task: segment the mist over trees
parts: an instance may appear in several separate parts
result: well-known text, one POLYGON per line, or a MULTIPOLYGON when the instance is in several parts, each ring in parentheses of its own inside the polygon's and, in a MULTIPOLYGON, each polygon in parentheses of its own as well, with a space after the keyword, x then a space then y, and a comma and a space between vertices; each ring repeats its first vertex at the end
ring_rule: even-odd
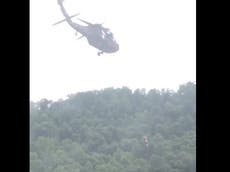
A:
POLYGON ((152 89, 148 92, 144 89, 137 89, 133 91, 126 87, 114 89, 115 88, 108 88, 98 91, 90 91, 70 95, 67 100, 53 101, 43 99, 40 101, 30 103, 30 172, 196 172, 196 86, 192 81, 180 86, 178 91, 152 89), (144 143, 143 136, 148 136, 149 142, 148 148, 144 143))

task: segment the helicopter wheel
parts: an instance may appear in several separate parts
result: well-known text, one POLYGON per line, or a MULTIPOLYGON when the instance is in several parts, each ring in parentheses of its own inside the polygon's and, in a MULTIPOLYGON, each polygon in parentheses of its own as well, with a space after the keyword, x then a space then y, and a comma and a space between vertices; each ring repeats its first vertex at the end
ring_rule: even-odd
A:
POLYGON ((98 52, 97 55, 99 56, 104 53, 102 52, 98 52))

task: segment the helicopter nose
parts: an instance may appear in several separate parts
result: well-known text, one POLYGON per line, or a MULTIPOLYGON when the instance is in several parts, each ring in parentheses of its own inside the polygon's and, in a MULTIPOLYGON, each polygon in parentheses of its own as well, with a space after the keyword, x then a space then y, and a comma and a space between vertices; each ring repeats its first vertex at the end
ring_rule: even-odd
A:
POLYGON ((104 48, 104 52, 111 53, 113 53, 119 50, 119 45, 118 44, 113 42, 113 43, 109 45, 105 50, 104 48))
POLYGON ((115 44, 115 48, 114 46, 115 51, 118 51, 119 49, 119 44, 115 44))

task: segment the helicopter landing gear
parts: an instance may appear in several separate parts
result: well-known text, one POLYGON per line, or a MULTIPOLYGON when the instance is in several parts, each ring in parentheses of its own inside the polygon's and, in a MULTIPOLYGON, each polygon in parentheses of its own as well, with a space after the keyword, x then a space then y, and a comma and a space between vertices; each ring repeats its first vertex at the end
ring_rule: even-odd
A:
POLYGON ((103 51, 99 52, 97 54, 99 57, 102 53, 103 55, 103 51))

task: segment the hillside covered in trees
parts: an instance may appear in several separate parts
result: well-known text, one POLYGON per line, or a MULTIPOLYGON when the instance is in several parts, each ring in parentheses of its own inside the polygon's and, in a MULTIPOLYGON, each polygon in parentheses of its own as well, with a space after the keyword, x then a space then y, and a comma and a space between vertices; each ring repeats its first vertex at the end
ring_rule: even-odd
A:
POLYGON ((147 92, 145 89, 137 89, 133 91, 127 87, 119 88, 108 88, 98 91, 92 91, 79 93, 71 95, 65 100, 54 101, 50 101, 46 99, 36 102, 31 102, 30 107, 30 172, 196 172, 196 84, 189 82, 180 86, 180 88, 175 92, 168 90, 161 90, 153 89, 147 92), (149 142, 148 148, 144 143, 143 136, 148 136, 149 142))

